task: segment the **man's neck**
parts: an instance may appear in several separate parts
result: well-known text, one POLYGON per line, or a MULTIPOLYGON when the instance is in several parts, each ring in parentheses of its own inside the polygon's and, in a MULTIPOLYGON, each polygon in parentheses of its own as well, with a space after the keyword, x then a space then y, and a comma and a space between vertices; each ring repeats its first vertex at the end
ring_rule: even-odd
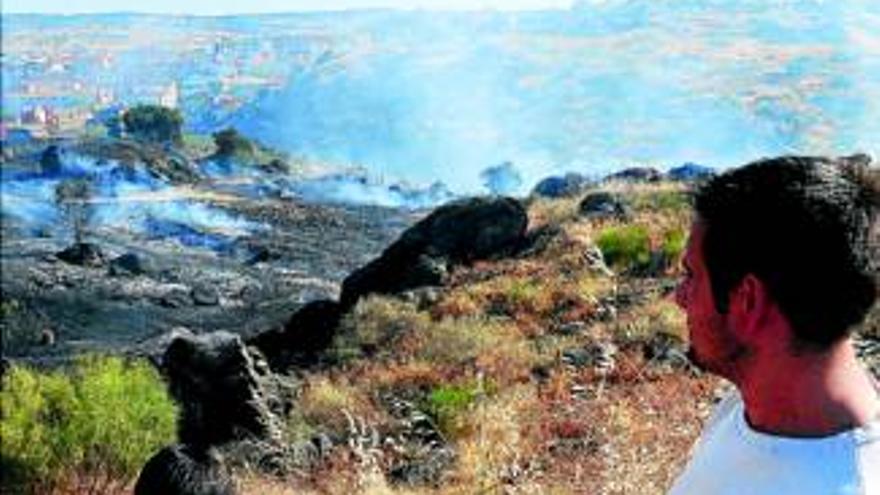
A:
POLYGON ((865 425, 880 414, 880 398, 873 380, 857 359, 850 339, 845 339, 823 353, 803 352, 799 353, 785 352, 771 353, 754 357, 735 381, 743 397, 747 420, 754 429, 771 434, 796 437, 824 437, 865 425))

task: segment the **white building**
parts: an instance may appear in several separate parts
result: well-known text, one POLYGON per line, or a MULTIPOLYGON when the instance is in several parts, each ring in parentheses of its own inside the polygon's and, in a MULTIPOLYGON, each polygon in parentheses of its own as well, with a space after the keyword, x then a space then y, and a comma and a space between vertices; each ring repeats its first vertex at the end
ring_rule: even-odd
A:
POLYGON ((178 106, 180 94, 179 89, 179 85, 175 80, 170 85, 163 90, 159 98, 159 105, 170 108, 177 108, 178 106))

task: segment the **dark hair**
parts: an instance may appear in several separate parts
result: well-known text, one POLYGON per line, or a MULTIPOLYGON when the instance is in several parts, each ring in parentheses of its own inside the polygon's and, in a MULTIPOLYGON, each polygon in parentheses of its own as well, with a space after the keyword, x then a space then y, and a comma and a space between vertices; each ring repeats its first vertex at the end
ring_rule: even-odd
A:
POLYGON ((834 159, 815 157, 786 156, 758 161, 720 175, 701 186, 695 193, 695 211, 705 226, 703 249, 717 311, 727 313, 729 293, 750 273, 762 280, 788 320, 800 343, 826 348, 848 334, 850 327, 861 322, 877 298, 877 233, 878 188, 865 161, 855 157, 834 159))

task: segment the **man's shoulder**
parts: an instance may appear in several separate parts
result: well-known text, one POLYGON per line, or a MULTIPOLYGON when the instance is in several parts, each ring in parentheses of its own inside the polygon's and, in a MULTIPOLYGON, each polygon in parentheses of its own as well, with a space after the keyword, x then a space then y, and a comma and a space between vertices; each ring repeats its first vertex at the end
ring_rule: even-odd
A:
POLYGON ((703 435, 695 447, 692 458, 670 493, 680 495, 703 493, 734 494, 742 493, 827 494, 880 495, 880 422, 823 439, 806 439, 769 435, 752 430, 745 420, 741 395, 735 390, 725 394, 717 404, 705 427, 703 435))
POLYGON ((704 427, 703 434, 704 436, 714 430, 723 419, 729 417, 737 411, 742 409, 742 398, 737 388, 731 387, 728 391, 722 392, 721 397, 716 404, 704 427))
POLYGON ((854 435, 856 447, 856 455, 861 481, 863 485, 863 493, 869 495, 876 495, 880 494, 880 418, 877 419, 865 426, 856 430, 854 435))

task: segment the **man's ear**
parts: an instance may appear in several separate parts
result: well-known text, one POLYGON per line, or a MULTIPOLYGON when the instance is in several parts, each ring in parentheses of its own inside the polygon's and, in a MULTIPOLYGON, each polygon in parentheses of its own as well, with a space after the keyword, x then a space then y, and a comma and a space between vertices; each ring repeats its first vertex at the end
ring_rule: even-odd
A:
POLYGON ((769 311, 773 303, 766 284, 753 274, 746 274, 730 295, 729 310, 733 318, 737 329, 745 338, 754 338, 759 336, 760 330, 766 326, 769 311))

